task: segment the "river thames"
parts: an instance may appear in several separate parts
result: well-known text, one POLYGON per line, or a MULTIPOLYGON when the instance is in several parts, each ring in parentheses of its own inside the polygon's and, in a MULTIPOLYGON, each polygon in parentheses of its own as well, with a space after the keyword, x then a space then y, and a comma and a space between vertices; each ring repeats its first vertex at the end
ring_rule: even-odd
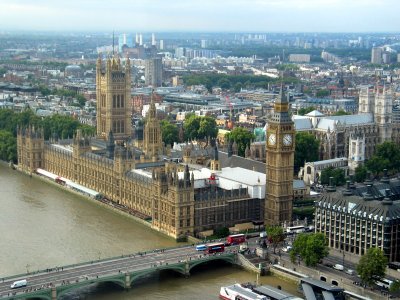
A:
MULTIPOLYGON (((81 197, 38 179, 10 169, 5 163, 0 163, 0 226, 1 230, 0 265, 0 277, 2 277, 70 264, 143 251, 180 245, 173 240, 128 217, 119 214, 81 197)), ((68 295, 62 299, 102 299, 106 300, 149 299, 218 299, 220 286, 244 282, 256 282, 256 275, 230 265, 223 265, 218 268, 198 268, 188 279, 170 272, 157 274, 151 278, 134 283, 132 289, 125 291, 111 284, 94 285, 68 295)), ((260 277, 260 283, 275 286, 280 285, 287 291, 295 293, 296 286, 271 276, 260 277)))

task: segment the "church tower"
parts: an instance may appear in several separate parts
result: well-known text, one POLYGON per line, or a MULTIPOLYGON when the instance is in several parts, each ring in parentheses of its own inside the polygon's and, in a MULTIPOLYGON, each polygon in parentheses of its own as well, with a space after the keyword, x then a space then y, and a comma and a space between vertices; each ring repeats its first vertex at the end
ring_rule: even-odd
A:
POLYGON ((372 91, 370 91, 368 86, 367 86, 360 89, 359 98, 359 113, 373 113, 374 97, 374 95, 372 91))
POLYGON ((144 129, 144 133, 143 150, 148 158, 154 159, 161 153, 162 149, 162 138, 160 124, 157 118, 156 108, 153 99, 153 93, 151 96, 151 101, 149 109, 146 116, 146 121, 144 129))
POLYGON ((266 139, 266 197, 264 218, 267 225, 281 225, 285 222, 290 224, 292 220, 293 194, 294 151, 295 149, 295 135, 294 124, 289 114, 289 104, 283 93, 282 85, 279 97, 280 98, 276 100, 272 117, 269 119, 266 139))
POLYGON ((131 69, 129 57, 126 60, 125 66, 122 66, 121 59, 117 56, 113 55, 113 57, 107 57, 104 68, 101 56, 97 59, 96 68, 96 88, 97 110, 97 137, 106 140, 110 132, 112 132, 115 140, 118 141, 128 140, 132 134, 130 102, 131 92, 131 69))
POLYGON ((377 89, 375 99, 375 105, 374 118, 375 122, 378 126, 379 136, 379 143, 382 143, 386 141, 390 141, 392 137, 392 108, 393 104, 391 88, 387 89, 384 85, 381 93, 378 86, 377 89))

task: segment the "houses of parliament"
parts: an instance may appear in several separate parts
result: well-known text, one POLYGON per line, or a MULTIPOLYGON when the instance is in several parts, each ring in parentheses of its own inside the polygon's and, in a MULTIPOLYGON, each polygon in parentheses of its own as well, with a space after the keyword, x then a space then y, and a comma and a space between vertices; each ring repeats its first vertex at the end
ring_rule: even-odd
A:
POLYGON ((211 148, 207 166, 193 164, 189 157, 182 151, 180 160, 171 159, 171 150, 163 145, 160 126, 155 105, 152 100, 144 125, 143 133, 134 138, 131 122, 131 66, 128 58, 123 64, 119 57, 114 56, 103 59, 99 57, 96 64, 96 80, 97 116, 96 137, 85 136, 78 130, 72 139, 59 140, 55 138, 45 141, 42 129, 31 127, 18 129, 17 143, 18 159, 18 167, 25 172, 33 173, 41 169, 100 193, 102 197, 136 211, 151 223, 152 228, 179 240, 191 236, 197 236, 204 232, 251 222, 281 225, 285 222, 291 222, 293 194, 294 126, 288 114, 288 105, 282 92, 280 101, 276 102, 275 113, 269 124, 267 154, 271 158, 266 166, 265 173, 237 167, 221 168, 216 144, 211 148))

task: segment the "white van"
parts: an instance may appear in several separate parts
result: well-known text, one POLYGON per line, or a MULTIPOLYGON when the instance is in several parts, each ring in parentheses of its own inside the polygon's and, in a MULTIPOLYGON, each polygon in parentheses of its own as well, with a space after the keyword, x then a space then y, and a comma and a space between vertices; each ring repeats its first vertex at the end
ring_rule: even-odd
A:
POLYGON ((19 280, 12 283, 10 287, 11 289, 23 287, 27 286, 27 280, 25 279, 21 280, 19 280))
POLYGON ((340 264, 335 264, 333 267, 334 269, 342 271, 344 270, 344 266, 340 264))

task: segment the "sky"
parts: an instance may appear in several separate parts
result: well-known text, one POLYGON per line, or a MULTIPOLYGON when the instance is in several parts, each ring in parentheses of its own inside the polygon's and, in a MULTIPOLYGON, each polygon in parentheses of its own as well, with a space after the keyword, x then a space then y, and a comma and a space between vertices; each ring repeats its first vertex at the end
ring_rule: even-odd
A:
POLYGON ((396 32, 400 31, 400 20, 398 16, 400 9, 400 0, 105 0, 0 0, 0 30, 49 31, 99 31, 164 32, 168 31, 201 32, 396 32))

